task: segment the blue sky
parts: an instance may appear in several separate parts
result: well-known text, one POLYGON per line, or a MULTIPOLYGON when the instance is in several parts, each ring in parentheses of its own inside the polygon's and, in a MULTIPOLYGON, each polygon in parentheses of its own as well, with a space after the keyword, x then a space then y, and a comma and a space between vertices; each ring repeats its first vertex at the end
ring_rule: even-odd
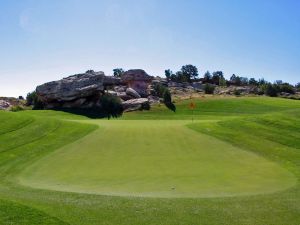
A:
POLYGON ((35 89, 36 85, 90 69, 101 70, 110 75, 113 68, 120 67, 125 69, 136 68, 145 69, 149 74, 163 76, 165 69, 179 70, 182 65, 193 64, 197 66, 201 76, 208 70, 212 71, 223 70, 227 79, 234 73, 243 76, 259 78, 263 77, 269 81, 273 81, 281 79, 295 84, 300 81, 300 1, 295 0, 183 0, 0 0, 0 96, 13 96, 24 95, 28 92, 35 89))

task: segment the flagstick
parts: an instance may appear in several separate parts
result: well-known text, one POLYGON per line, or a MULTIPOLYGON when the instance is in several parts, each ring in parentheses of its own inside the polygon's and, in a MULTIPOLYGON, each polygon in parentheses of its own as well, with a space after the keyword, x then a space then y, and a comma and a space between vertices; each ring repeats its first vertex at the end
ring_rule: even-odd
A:
POLYGON ((192 111, 192 124, 194 120, 194 108, 192 111))

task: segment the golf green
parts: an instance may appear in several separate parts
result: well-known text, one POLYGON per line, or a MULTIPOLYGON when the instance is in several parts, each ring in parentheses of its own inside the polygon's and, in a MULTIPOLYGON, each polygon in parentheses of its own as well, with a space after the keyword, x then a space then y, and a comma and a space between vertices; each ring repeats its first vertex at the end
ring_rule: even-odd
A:
MULTIPOLYGON (((17 178, 20 184, 36 188, 52 190, 120 196, 155 197, 179 198, 184 197, 218 197, 248 195, 271 193, 289 188, 297 183, 294 175, 274 162, 270 161, 251 152, 243 150, 217 138, 192 130, 186 126, 191 121, 183 120, 115 120, 110 121, 100 120, 82 121, 84 123, 91 123, 99 125, 98 129, 86 136, 47 155, 26 168, 17 178)), ((203 123, 210 122, 204 119, 203 123)))

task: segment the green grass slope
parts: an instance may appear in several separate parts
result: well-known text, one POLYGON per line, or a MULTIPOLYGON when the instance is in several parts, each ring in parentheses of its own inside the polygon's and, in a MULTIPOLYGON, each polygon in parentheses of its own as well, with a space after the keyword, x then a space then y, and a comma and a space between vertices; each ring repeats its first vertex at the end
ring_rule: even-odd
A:
POLYGON ((96 121, 101 128, 82 139, 61 149, 37 162, 24 171, 19 178, 22 184, 37 188, 109 195, 155 197, 214 197, 259 194, 273 192, 288 188, 294 185, 296 180, 293 175, 276 164, 210 136, 199 133, 187 128, 185 121, 152 121, 138 120, 136 121, 96 121))
MULTIPOLYGON (((195 122, 191 123, 192 114, 188 107, 189 101, 177 102, 177 113, 167 112, 163 106, 155 108, 148 112, 127 113, 122 120, 150 120, 148 121, 92 121, 84 117, 53 111, 29 111, 14 113, 0 112, 0 224, 142 224, 155 225, 159 224, 182 225, 198 224, 207 225, 223 224, 238 225, 300 225, 300 187, 298 182, 300 175, 299 135, 300 101, 261 97, 263 98, 208 98, 196 101, 195 122), (95 192, 90 188, 92 178, 97 182, 107 176, 106 184, 114 193, 132 189, 128 195, 143 196, 151 190, 147 187, 158 177, 156 195, 164 185, 170 186, 170 182, 180 181, 186 193, 192 185, 199 185, 196 180, 174 179, 163 171, 171 170, 172 174, 182 173, 184 177, 193 167, 197 177, 201 172, 200 167, 208 166, 203 163, 208 155, 213 156, 209 159, 213 164, 216 156, 221 156, 220 165, 226 165, 229 174, 234 173, 243 175, 247 172, 250 179, 261 184, 262 191, 258 191, 256 195, 247 195, 245 189, 239 189, 240 179, 231 179, 231 191, 242 193, 226 197, 219 191, 214 190, 214 197, 209 191, 215 187, 209 182, 210 187, 193 197, 179 193, 174 194, 170 189, 164 198, 151 197, 111 196, 78 192, 95 192), (202 141, 214 140, 222 149, 216 148, 206 154, 198 149, 202 141), (160 133, 177 133, 171 136, 172 143, 164 143, 165 139, 158 140, 159 146, 151 148, 151 138, 158 139, 160 133), (159 159, 176 162, 179 166, 177 172, 175 166, 159 169, 154 166, 159 159), (110 178, 123 173, 131 173, 127 178, 127 183, 116 184, 117 179, 110 178), (126 137, 120 144, 117 137, 110 137, 114 129, 126 137), (153 177, 139 175, 149 167, 154 169, 153 177), (150 152, 140 151, 136 148, 124 145, 133 143, 129 139, 137 141, 137 146, 150 152), (163 156, 151 158, 144 156, 152 151, 163 156), (234 153, 238 156, 236 160, 222 152, 223 147, 226 153, 234 153), (270 190, 269 178, 276 182, 274 187, 279 189, 270 190), (95 172, 88 170, 88 165, 101 169, 95 172), (56 176, 56 169, 62 174, 71 176, 63 177, 56 176), (164 156, 164 152, 169 153, 171 148, 175 149, 172 155, 164 156), (103 150, 100 141, 104 142, 109 152, 103 150), (138 172, 129 162, 138 163, 138 172), (94 159, 86 155, 94 153, 99 156, 94 159), (142 182, 143 185, 129 185, 136 178, 135 183, 142 182), (78 182, 77 176, 81 176, 80 187, 76 189, 78 182), (62 184, 60 179, 69 179, 67 184, 62 184), (31 179, 30 184, 22 185, 19 181, 27 182, 31 179), (94 135, 94 142, 86 141, 94 135), (111 164, 115 170, 107 171, 111 164), (157 121, 157 119, 179 121, 157 121), (230 166, 226 159, 234 162, 230 166), (39 185, 45 185, 43 189, 38 189, 39 185), (77 168, 84 170, 81 175, 77 168), (68 120, 79 120, 82 122, 73 122, 68 120), (65 153, 67 157, 57 157, 65 153), (144 131, 147 135, 141 140, 144 131), (42 176, 44 171, 48 177, 42 176), (266 173, 262 169, 265 165, 266 173), (126 136, 127 129, 130 135, 126 136), (201 166, 196 161, 202 162, 201 166)), ((212 167, 205 173, 213 175, 212 167)), ((99 193, 108 192, 103 189, 99 193)))

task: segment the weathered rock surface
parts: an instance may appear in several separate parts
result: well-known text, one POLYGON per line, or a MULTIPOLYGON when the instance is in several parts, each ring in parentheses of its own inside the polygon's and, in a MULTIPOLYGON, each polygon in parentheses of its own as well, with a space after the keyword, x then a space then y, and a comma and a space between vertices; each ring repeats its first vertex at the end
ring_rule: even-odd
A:
POLYGON ((0 110, 8 110, 12 108, 10 107, 18 106, 23 107, 25 106, 25 102, 24 100, 12 97, 0 97, 0 110))
POLYGON ((127 87, 122 85, 116 85, 118 86, 114 86, 113 90, 114 88, 114 91, 119 92, 126 92, 127 87))
POLYGON ((149 95, 149 91, 148 88, 151 83, 151 82, 153 79, 153 77, 147 74, 144 70, 138 69, 132 69, 134 70, 129 70, 127 71, 123 74, 121 79, 123 83, 127 85, 129 88, 133 88, 139 95, 143 97, 147 97, 149 95))
POLYGON ((122 99, 120 100, 126 101, 132 99, 133 97, 126 94, 126 92, 117 92, 117 96, 120 98, 122 99))
POLYGON ((63 80, 49 82, 39 86, 36 89, 38 95, 41 101, 45 102, 58 101, 71 101, 83 97, 87 97, 104 90, 104 86, 103 84, 105 75, 102 71, 97 73, 87 73, 79 74, 67 77, 62 79, 63 80))
POLYGON ((159 104, 160 102, 160 98, 158 96, 154 96, 150 95, 151 96, 148 96, 149 103, 152 105, 153 104, 159 104))
POLYGON ((84 73, 70 76, 57 81, 49 82, 39 86, 35 89, 39 98, 44 104, 46 108, 65 107, 67 108, 78 107, 86 108, 95 106, 100 95, 100 93, 104 91, 106 86, 118 85, 122 81, 118 78, 106 76, 103 72, 95 72, 91 70, 84 73))
POLYGON ((118 93, 114 91, 110 90, 109 91, 108 89, 107 94, 115 96, 118 96, 118 93))
POLYGON ((149 104, 149 100, 146 98, 139 98, 137 99, 133 99, 122 102, 122 106, 123 106, 125 112, 133 111, 142 109, 144 103, 145 104, 149 104))
POLYGON ((0 100, 0 110, 4 110, 8 109, 11 105, 8 101, 2 100, 0 100))
POLYGON ((259 90, 258 89, 257 87, 245 86, 231 86, 227 87, 217 87, 215 90, 215 94, 224 95, 235 95, 237 93, 241 94, 240 95, 257 94, 259 90))
POLYGON ((140 94, 132 88, 127 88, 126 90, 126 94, 135 98, 141 98, 140 94))

